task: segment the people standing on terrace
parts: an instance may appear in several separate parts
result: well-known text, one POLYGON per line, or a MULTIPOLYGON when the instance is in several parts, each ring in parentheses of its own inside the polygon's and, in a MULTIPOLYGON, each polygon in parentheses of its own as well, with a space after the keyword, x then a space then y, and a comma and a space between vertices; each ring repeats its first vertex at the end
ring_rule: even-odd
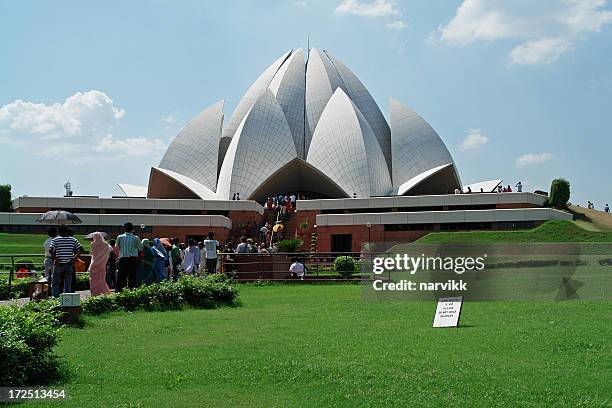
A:
POLYGON ((517 188, 517 192, 522 192, 522 187, 523 189, 522 182, 520 181, 514 186, 517 188))

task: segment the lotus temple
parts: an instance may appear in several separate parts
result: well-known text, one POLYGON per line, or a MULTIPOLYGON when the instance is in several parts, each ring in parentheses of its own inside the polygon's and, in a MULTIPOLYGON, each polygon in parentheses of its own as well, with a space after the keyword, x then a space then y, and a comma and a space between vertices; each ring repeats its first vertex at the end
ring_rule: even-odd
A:
POLYGON ((309 237, 304 246, 322 252, 359 251, 364 242, 410 242, 432 231, 530 228, 550 219, 567 219, 569 215, 543 206, 546 196, 528 192, 496 193, 500 180, 481 181, 465 185, 449 151, 440 136, 422 117, 400 101, 390 99, 387 118, 360 79, 331 52, 313 48, 305 53, 301 48, 284 53, 258 76, 226 121, 223 99, 208 107, 185 125, 169 146, 158 165, 151 168, 147 187, 118 183, 123 195, 109 198, 91 197, 17 197, 12 204, 17 212, 0 214, 0 230, 8 232, 41 232, 34 219, 43 211, 61 209, 75 212, 84 222, 75 229, 91 230, 95 228, 114 234, 128 221, 141 226, 141 236, 201 237, 213 229, 220 240, 238 238, 250 225, 277 220, 264 205, 269 196, 294 193, 309 198, 297 201, 296 210, 284 219, 286 233, 309 237))

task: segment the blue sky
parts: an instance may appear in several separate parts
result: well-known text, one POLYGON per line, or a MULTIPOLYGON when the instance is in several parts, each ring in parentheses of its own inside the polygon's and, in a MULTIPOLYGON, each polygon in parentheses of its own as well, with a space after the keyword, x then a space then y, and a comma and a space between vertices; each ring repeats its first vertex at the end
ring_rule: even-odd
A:
POLYGON ((612 187, 608 177, 612 136, 612 5, 603 0, 478 0, 434 1, 352 0, 246 1, 115 1, 1 2, 0 12, 0 183, 12 183, 15 195, 62 195, 64 182, 70 178, 75 194, 117 195, 116 182, 146 185, 150 165, 156 165, 172 137, 199 111, 224 98, 226 121, 245 90, 269 64, 290 48, 305 47, 308 33, 312 46, 330 50, 358 75, 387 115, 390 96, 414 108, 436 129, 453 154, 465 183, 502 177, 507 185, 522 180, 527 190, 548 189, 552 178, 565 176, 572 184, 572 201, 584 205, 590 199, 600 208, 612 199, 612 187))

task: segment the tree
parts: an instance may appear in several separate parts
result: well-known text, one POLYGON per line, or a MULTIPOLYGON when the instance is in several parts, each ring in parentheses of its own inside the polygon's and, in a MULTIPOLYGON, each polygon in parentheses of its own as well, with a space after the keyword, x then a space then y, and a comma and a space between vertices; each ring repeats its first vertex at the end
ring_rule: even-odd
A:
POLYGON ((0 212, 12 212, 12 203, 11 184, 6 184, 4 185, 0 185, 0 212))
POLYGON ((551 185, 549 201, 549 206, 556 208, 566 208, 568 202, 570 197, 570 183, 564 179, 560 178, 552 181, 551 185))

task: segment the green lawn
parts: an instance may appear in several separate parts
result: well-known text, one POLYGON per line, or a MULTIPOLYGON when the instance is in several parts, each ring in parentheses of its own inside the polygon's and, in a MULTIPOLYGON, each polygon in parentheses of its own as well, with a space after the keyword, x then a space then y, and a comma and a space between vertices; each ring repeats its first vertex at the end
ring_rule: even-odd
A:
POLYGON ((612 242, 612 231, 591 231, 583 229, 571 221, 561 220, 551 220, 531 230, 517 231, 480 231, 458 232, 437 232, 431 233, 414 242, 421 244, 446 243, 502 243, 507 242, 530 243, 555 242, 612 242))
MULTIPOLYGON (((0 254, 43 254, 43 243, 49 236, 42 234, 18 234, 0 233, 0 254)), ((85 237, 81 235, 74 236, 79 240, 86 250, 90 250, 90 243, 83 238, 85 237)))
POLYGON ((380 303, 363 301, 361 287, 353 285, 241 286, 242 307, 155 313, 119 313, 104 317, 88 318, 86 329, 63 329, 58 353, 66 359, 70 376, 65 384, 72 396, 62 407, 192 407, 207 406, 214 407, 259 406, 263 407, 380 406, 532 406, 603 407, 612 404, 612 316, 608 302, 467 303, 462 313, 462 327, 455 329, 434 329, 430 327, 436 304, 429 302, 380 303))

